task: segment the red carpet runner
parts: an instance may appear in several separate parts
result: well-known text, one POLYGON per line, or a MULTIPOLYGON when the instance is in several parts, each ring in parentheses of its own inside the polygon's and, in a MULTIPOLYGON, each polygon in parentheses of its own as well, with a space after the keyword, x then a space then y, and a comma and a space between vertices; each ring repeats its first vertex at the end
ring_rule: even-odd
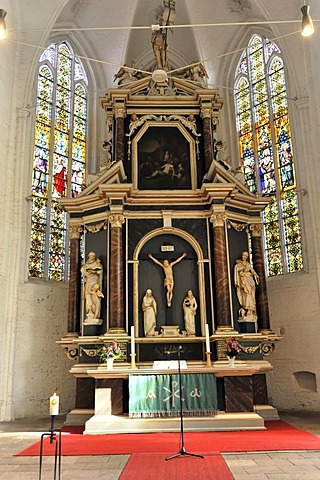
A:
POLYGON ((185 456, 167 461, 165 461, 165 454, 152 454, 133 454, 129 460, 123 472, 120 477, 120 480, 136 480, 140 479, 147 480, 183 480, 194 477, 198 480, 234 480, 224 460, 220 454, 211 455, 207 456, 203 459, 185 456))
MULTIPOLYGON (((280 421, 265 422, 267 430, 261 431, 210 432, 185 433, 185 447, 187 451, 200 454, 211 454, 219 452, 230 452, 280 450, 320 450, 320 438, 280 421)), ((164 453, 170 455, 179 451, 180 433, 151 433, 148 434, 87 435, 75 434, 62 434, 62 454, 66 456, 77 455, 103 455, 145 453, 164 453)), ((18 454, 25 456, 38 456, 40 449, 40 442, 37 442, 18 454)), ((44 455, 53 455, 53 447, 47 438, 44 443, 44 455)))

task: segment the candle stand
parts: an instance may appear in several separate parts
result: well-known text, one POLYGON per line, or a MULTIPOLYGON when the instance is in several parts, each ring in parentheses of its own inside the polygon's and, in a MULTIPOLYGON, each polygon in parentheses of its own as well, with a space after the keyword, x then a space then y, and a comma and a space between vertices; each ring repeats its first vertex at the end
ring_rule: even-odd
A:
POLYGON ((131 358, 130 369, 134 369, 138 368, 136 366, 135 359, 136 355, 135 353, 131 353, 130 356, 131 358))
POLYGON ((211 358, 211 352, 205 352, 206 354, 206 368, 208 368, 212 367, 211 358))
POLYGON ((42 471, 43 449, 43 442, 45 437, 50 437, 50 444, 55 443, 54 464, 54 471, 53 480, 60 480, 61 476, 61 429, 54 428, 55 415, 51 415, 51 424, 49 432, 43 433, 41 436, 40 449, 39 472, 39 480, 41 480, 42 471))

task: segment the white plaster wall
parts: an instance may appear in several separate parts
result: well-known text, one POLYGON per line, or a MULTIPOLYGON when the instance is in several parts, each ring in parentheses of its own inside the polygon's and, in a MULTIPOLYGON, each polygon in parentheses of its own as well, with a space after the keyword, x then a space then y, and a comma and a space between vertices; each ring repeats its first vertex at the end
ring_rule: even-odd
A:
POLYGON ((48 399, 55 390, 60 396, 60 413, 66 412, 74 408, 75 390, 75 380, 68 372, 73 363, 65 355, 62 348, 55 343, 66 334, 67 316, 67 300, 68 288, 67 284, 52 282, 43 282, 35 280, 22 284, 19 289, 19 302, 17 316, 15 351, 19 352, 15 357, 15 374, 20 381, 14 383, 14 392, 13 396, 15 416, 17 418, 48 414, 48 399))
MULTIPOLYGON (((53 21, 64 2, 54 0, 43 9, 43 2, 33 2, 33 10, 25 2, 4 0, 0 6, 8 11, 7 22, 9 38, 0 45, 1 92, 0 115, 0 139, 2 150, 0 161, 0 202, 2 215, 0 237, 0 369, 2 373, 0 377, 0 420, 11 420, 18 417, 39 415, 48 412, 48 399, 54 387, 61 388, 63 384, 67 385, 65 397, 61 399, 63 409, 67 409, 71 402, 74 382, 67 373, 69 364, 54 342, 66 332, 66 285, 56 285, 52 286, 49 282, 35 285, 27 281, 27 268, 30 213, 25 198, 30 194, 33 124, 27 105, 34 105, 34 71, 32 67, 40 54, 34 49, 15 42, 20 40, 20 29, 24 26, 38 26, 39 16, 34 16, 34 11, 41 12, 42 20, 41 25, 45 26, 49 20, 53 21), (41 320, 41 328, 37 324, 41 310, 34 309, 38 298, 45 304, 41 320), (19 32, 12 35, 15 41, 10 40, 10 31, 19 32)), ((36 32, 29 40, 41 44, 41 32, 36 32)))
POLYGON ((294 372, 305 371, 310 372, 316 375, 318 386, 320 381, 319 344, 317 332, 319 328, 319 318, 320 306, 315 272, 307 274, 300 273, 293 276, 289 275, 284 278, 274 278, 268 281, 269 304, 272 330, 276 333, 284 335, 284 340, 276 345, 275 352, 267 358, 273 366, 273 371, 267 375, 268 383, 268 391, 271 403, 278 409, 309 410, 320 410, 320 400, 319 387, 317 392, 309 392, 300 390, 293 376, 294 372))

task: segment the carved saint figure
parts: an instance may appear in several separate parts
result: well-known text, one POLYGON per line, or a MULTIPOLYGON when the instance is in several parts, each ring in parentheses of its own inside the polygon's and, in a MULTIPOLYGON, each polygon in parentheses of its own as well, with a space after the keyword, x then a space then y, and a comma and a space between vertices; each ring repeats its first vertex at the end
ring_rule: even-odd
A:
POLYGON ((171 308, 171 305, 173 294, 174 281, 173 276, 173 269, 172 267, 179 262, 185 257, 186 257, 186 253, 184 253, 176 260, 170 263, 166 258, 162 263, 153 257, 151 253, 147 256, 157 264, 163 268, 165 274, 164 285, 164 286, 167 290, 166 296, 167 300, 167 306, 171 308))
POLYGON ((99 258, 98 259, 95 252, 89 252, 87 261, 83 266, 81 270, 83 276, 84 282, 84 292, 85 306, 87 318, 92 319, 99 319, 101 310, 101 299, 103 295, 101 291, 102 287, 103 266, 99 258))
POLYGON ((167 70, 167 55, 166 34, 165 32, 162 28, 161 30, 153 32, 151 38, 151 42, 155 57, 157 66, 157 68, 163 70, 167 70))
POLYGON ((259 277, 251 265, 248 260, 249 256, 248 252, 244 251, 241 259, 236 260, 236 264, 234 270, 234 280, 237 291, 237 296, 241 307, 239 312, 241 317, 248 316, 246 317, 251 317, 256 315, 256 305, 255 294, 256 286, 259 282, 259 277))
POLYGON ((147 289, 144 297, 142 303, 142 308, 144 315, 144 332, 146 337, 156 336, 157 332, 155 331, 156 325, 157 304, 151 289, 147 289))
POLYGON ((188 336, 195 335, 196 330, 195 325, 196 312, 197 308, 197 303, 192 291, 193 290, 188 290, 187 295, 183 301, 183 308, 184 314, 185 328, 188 336))

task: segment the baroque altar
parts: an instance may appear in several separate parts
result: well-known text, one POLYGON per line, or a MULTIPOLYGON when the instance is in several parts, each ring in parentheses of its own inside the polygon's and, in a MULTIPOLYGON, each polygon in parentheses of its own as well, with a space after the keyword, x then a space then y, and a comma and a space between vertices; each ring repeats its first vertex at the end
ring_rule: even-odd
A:
MULTIPOLYGON (((149 75, 138 75, 136 65, 124 68, 117 78, 119 85, 108 90, 101 102, 106 122, 105 138, 101 144, 102 155, 100 172, 88 175, 86 188, 75 198, 60 200, 69 215, 71 255, 67 333, 59 342, 70 359, 76 362, 69 372, 77 378, 75 408, 69 418, 85 419, 94 414, 96 384, 102 374, 93 374, 98 367, 101 348, 116 339, 123 355, 113 368, 120 376, 113 375, 113 393, 122 403, 121 414, 126 414, 127 378, 120 378, 122 369, 149 368, 157 360, 166 360, 179 344, 183 346, 183 358, 190 368, 214 368, 224 370, 227 364, 225 341, 231 337, 238 339, 242 348, 235 365, 251 368, 250 383, 253 411, 270 418, 278 414, 268 403, 266 375, 272 368, 268 357, 282 337, 273 333, 270 324, 261 232, 261 213, 270 200, 252 194, 244 184, 241 169, 235 169, 223 156, 223 141, 219 139, 219 116, 224 104, 218 90, 206 87, 204 69, 196 71, 196 61, 193 68, 171 78, 157 56, 158 63, 149 75)), ((226 385, 241 398, 241 375, 235 373, 227 382, 220 377, 217 382, 218 411, 226 411, 226 385)), ((235 402, 240 413, 242 404, 235 402)))

